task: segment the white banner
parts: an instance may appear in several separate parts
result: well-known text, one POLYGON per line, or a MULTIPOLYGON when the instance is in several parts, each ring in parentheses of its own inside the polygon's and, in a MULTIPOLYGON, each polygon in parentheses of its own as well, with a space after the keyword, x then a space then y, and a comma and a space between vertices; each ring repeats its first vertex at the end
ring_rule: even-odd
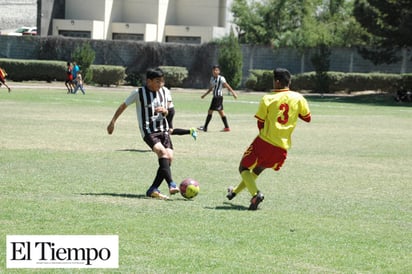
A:
POLYGON ((118 268, 119 255, 118 252, 118 235, 7 235, 6 244, 7 268, 118 268))

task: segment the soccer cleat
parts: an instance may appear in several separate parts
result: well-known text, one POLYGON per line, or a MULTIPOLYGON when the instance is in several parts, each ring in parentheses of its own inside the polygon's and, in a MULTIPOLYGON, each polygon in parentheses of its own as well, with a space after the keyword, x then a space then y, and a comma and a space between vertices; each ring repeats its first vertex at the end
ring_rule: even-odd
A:
POLYGON ((226 128, 225 128, 221 131, 225 132, 229 132, 230 130, 230 128, 228 127, 226 128))
POLYGON ((193 138, 195 141, 196 141, 198 134, 195 128, 190 128, 190 134, 193 138))
POLYGON ((197 128, 198 130, 202 131, 207 132, 207 128, 202 126, 201 126, 197 128))
POLYGON ((177 189, 177 185, 173 182, 171 182, 169 186, 169 194, 173 195, 180 192, 179 189, 178 187, 177 189))
POLYGON ((169 198, 168 196, 161 194, 159 190, 156 189, 151 192, 152 193, 147 193, 147 196, 153 198, 161 200, 168 200, 169 198))
POLYGON ((237 194, 233 192, 233 188, 231 185, 230 188, 229 186, 227 190, 228 194, 226 196, 228 200, 232 200, 236 195, 237 194))
POLYGON ((256 195, 252 197, 250 207, 249 205, 249 210, 257 210, 258 206, 264 199, 264 195, 258 191, 258 193, 256 195))

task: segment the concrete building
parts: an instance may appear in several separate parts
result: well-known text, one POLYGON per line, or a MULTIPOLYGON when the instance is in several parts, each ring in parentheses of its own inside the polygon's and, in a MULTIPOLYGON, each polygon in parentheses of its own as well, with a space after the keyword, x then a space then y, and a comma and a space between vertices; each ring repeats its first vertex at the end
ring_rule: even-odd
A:
POLYGON ((4 34, 8 32, 13 31, 23 26, 31 27, 36 26, 37 8, 37 0, 0 0, 0 32, 4 34))
POLYGON ((109 40, 128 40, 166 42, 193 43, 198 44, 208 42, 214 39, 222 37, 230 33, 233 28, 230 8, 233 0, 86 0, 64 0, 64 18, 55 18, 52 10, 63 7, 56 7, 54 0, 41 0, 40 14, 42 30, 41 35, 58 35, 109 40))

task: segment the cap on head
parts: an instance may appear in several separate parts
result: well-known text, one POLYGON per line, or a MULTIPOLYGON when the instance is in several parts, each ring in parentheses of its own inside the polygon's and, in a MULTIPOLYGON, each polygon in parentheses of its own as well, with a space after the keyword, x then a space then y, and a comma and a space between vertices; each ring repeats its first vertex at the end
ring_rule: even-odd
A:
POLYGON ((289 85, 291 80, 291 74, 287 69, 281 68, 276 68, 273 72, 274 76, 274 80, 277 81, 277 80, 282 84, 285 86, 289 85))

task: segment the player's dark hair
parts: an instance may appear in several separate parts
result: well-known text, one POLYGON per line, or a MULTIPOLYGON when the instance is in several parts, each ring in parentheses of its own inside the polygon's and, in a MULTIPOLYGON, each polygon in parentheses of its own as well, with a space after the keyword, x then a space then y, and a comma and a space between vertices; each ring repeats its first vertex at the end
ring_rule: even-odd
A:
POLYGON ((164 72, 159 68, 158 67, 156 68, 151 68, 147 70, 146 74, 146 78, 148 79, 152 79, 159 78, 164 76, 164 72))
POLYGON ((281 68, 277 68, 273 71, 274 77, 275 82, 277 79, 283 86, 287 86, 290 84, 291 78, 291 74, 287 69, 281 68))
POLYGON ((217 68, 220 69, 220 65, 216 65, 218 64, 212 66, 212 68, 213 70, 217 68))

